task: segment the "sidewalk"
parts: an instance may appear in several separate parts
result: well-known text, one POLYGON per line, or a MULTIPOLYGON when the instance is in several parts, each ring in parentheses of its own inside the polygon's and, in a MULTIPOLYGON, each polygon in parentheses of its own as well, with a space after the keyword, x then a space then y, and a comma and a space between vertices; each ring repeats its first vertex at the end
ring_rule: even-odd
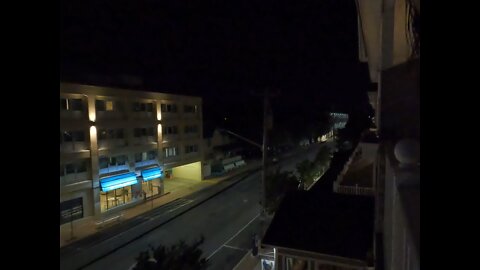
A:
POLYGON ((113 221, 111 225, 107 225, 102 228, 97 225, 94 217, 84 219, 80 222, 74 222, 73 227, 74 239, 70 241, 71 233, 70 225, 61 226, 60 231, 60 248, 65 247, 96 233, 107 231, 112 227, 129 221, 140 215, 147 213, 147 212, 176 201, 179 203, 176 207, 180 207, 189 203, 189 200, 180 200, 189 195, 200 191, 206 189, 226 180, 234 177, 253 169, 257 168, 261 165, 261 161, 257 160, 253 160, 249 162, 244 167, 231 171, 225 175, 201 181, 183 189, 175 189, 163 196, 137 204, 118 213, 119 219, 118 221, 113 221))
POLYGON ((257 256, 253 256, 252 254, 252 250, 249 250, 233 269, 234 270, 262 270, 262 259, 269 258, 267 259, 273 261, 274 259, 272 255, 273 251, 269 249, 260 249, 258 254, 257 256))

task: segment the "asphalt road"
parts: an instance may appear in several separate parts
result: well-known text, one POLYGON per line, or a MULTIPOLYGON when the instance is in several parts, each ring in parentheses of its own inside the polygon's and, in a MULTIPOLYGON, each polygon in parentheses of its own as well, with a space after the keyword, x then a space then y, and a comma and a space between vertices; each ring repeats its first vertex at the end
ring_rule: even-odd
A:
MULTIPOLYGON (((232 269, 251 247, 252 234, 257 231, 260 225, 259 214, 260 210, 259 203, 260 180, 261 172, 255 172, 237 184, 173 220, 154 230, 133 242, 96 261, 83 269, 94 270, 112 269, 127 270, 132 266, 139 252, 147 249, 149 245, 170 245, 176 243, 180 240, 185 240, 188 244, 202 235, 206 238, 201 248, 211 264, 209 269, 232 269)), ((292 171, 296 163, 306 158, 313 159, 320 146, 316 145, 306 150, 302 153, 278 162, 275 166, 292 171)))

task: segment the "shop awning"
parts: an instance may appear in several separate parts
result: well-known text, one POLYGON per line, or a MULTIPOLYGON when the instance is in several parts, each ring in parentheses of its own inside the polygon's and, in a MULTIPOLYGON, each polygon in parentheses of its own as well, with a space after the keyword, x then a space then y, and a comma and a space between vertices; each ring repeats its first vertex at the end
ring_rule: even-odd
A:
POLYGON ((137 183, 138 182, 135 172, 130 172, 132 173, 127 173, 108 177, 101 179, 100 180, 101 190, 104 191, 108 191, 132 185, 137 183))
POLYGON ((162 170, 158 167, 153 167, 155 168, 146 169, 148 170, 143 170, 142 173, 141 173, 144 180, 145 181, 147 181, 158 178, 162 176, 162 170))

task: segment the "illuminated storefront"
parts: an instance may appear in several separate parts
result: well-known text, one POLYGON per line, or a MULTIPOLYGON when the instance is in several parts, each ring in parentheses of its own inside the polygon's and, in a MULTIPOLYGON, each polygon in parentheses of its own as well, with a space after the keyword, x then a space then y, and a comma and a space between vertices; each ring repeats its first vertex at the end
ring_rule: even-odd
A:
POLYGON ((163 192, 163 188, 161 180, 162 175, 163 175, 162 171, 159 167, 155 167, 153 168, 148 169, 141 171, 141 175, 143 179, 142 186, 142 190, 146 197, 147 198, 153 197, 154 196, 161 195, 163 192))
POLYGON ((101 191, 100 196, 101 212, 104 212, 115 207, 129 203, 132 199, 132 186, 138 183, 135 173, 124 173, 126 174, 117 175, 104 178, 100 180, 101 191))

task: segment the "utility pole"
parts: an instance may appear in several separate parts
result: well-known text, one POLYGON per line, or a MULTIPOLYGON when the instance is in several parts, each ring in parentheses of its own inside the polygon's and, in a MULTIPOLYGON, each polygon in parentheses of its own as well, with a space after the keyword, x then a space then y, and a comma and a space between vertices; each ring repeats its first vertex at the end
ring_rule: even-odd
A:
POLYGON ((260 192, 260 203, 261 207, 260 214, 260 231, 259 236, 263 238, 264 230, 266 230, 264 225, 266 218, 266 180, 267 170, 268 134, 269 129, 271 129, 273 124, 272 114, 269 102, 269 98, 279 95, 279 93, 270 93, 267 89, 263 94, 251 92, 252 95, 257 96, 263 96, 263 141, 261 145, 251 140, 233 132, 225 129, 221 129, 221 130, 239 138, 251 144, 261 148, 262 154, 262 172, 260 192))
POLYGON ((266 215, 266 187, 267 165, 268 143, 268 131, 272 128, 273 124, 272 114, 269 102, 269 97, 274 97, 278 95, 278 93, 270 93, 268 89, 266 89, 263 94, 251 93, 256 96, 263 96, 263 130, 262 155, 262 175, 260 191, 260 203, 261 207, 260 214, 260 219, 261 223, 260 228, 260 237, 262 237, 266 229, 265 227, 266 215))

